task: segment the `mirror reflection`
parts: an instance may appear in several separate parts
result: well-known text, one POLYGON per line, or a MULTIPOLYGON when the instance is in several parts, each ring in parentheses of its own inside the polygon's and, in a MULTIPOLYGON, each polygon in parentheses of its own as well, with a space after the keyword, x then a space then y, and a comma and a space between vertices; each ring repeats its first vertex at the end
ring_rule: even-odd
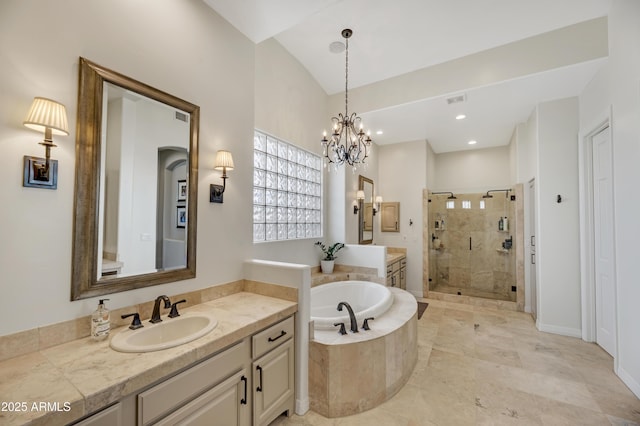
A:
POLYGON ((101 173, 100 216, 101 244, 98 245, 99 257, 102 261, 98 274, 98 279, 142 274, 186 266, 186 228, 187 172, 189 137, 189 117, 187 113, 113 84, 105 81, 103 89, 105 102, 103 108, 102 154, 100 167, 101 173))
POLYGON ((359 216, 359 244, 371 244, 373 240, 373 222, 374 194, 373 181, 361 175, 359 177, 359 190, 363 191, 364 195, 364 199, 359 200, 360 208, 358 212, 359 216))
POLYGON ((195 277, 195 267, 199 107, 80 57, 80 73, 76 153, 76 183, 75 190, 72 280, 72 300, 195 277))

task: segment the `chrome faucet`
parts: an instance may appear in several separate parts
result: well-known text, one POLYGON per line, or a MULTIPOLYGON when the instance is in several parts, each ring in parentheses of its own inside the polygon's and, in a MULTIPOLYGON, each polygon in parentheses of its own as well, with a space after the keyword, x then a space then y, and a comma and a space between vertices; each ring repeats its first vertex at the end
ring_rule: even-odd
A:
POLYGON ((150 320, 151 323, 157 323, 162 321, 161 317, 160 316, 160 302, 164 300, 164 308, 167 309, 171 307, 171 303, 169 298, 165 295, 161 295, 156 298, 154 305, 152 316, 150 320))
POLYGON ((343 306, 346 307, 349 314, 350 322, 350 328, 351 332, 356 333, 358 332, 358 327, 355 315, 350 305, 346 302, 340 302, 337 307, 337 311, 342 311, 343 306))

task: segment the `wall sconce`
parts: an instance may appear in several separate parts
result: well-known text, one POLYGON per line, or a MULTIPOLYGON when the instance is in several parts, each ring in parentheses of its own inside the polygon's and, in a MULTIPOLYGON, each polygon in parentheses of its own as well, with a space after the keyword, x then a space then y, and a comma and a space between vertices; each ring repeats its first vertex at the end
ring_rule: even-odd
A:
POLYGON ((56 147, 52 139, 52 135, 68 135, 68 124, 66 110, 65 106, 55 101, 40 97, 35 97, 28 113, 23 123, 25 127, 44 133, 44 139, 40 144, 45 146, 45 158, 24 156, 23 186, 50 189, 57 189, 57 176, 58 160, 50 160, 50 151, 52 147, 56 147))
POLYGON ((214 170, 222 170, 223 185, 210 184, 210 203, 223 203, 223 194, 226 188, 226 180, 228 177, 226 172, 235 169, 231 152, 224 150, 219 150, 216 155, 214 166, 214 170))
POLYGON ((381 203, 383 202, 383 198, 380 196, 376 196, 375 199, 375 206, 377 206, 373 208, 373 214, 375 217, 376 213, 380 210, 381 203))
POLYGON ((353 206, 354 210, 354 214, 357 214, 360 208, 359 209, 359 204, 365 197, 364 191, 362 190, 358 190, 356 194, 356 200, 354 200, 353 206))

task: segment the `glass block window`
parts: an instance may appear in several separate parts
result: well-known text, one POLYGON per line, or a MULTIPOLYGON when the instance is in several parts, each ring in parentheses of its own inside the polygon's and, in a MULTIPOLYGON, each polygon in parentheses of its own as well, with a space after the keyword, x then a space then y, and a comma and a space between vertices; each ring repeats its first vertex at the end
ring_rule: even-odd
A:
POLYGON ((484 200, 480 200, 479 204, 479 208, 481 209, 485 209, 485 202, 484 200))
POLYGON ((255 131, 254 136, 253 223, 253 241, 257 242, 311 238, 322 237, 322 161, 320 156, 307 151, 259 131, 255 131))
POLYGON ((455 207, 455 203, 452 199, 451 201, 446 201, 446 209, 454 209, 455 207))
POLYGON ((469 200, 463 200, 462 203, 462 208, 465 209, 471 209, 471 201, 469 200))

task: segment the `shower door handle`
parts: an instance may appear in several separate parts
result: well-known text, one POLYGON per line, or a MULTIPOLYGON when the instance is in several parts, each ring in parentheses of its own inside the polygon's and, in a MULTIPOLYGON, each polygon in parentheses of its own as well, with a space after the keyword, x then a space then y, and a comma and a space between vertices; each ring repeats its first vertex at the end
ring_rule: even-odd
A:
POLYGON ((469 249, 471 252, 472 248, 472 237, 469 237, 469 249))

